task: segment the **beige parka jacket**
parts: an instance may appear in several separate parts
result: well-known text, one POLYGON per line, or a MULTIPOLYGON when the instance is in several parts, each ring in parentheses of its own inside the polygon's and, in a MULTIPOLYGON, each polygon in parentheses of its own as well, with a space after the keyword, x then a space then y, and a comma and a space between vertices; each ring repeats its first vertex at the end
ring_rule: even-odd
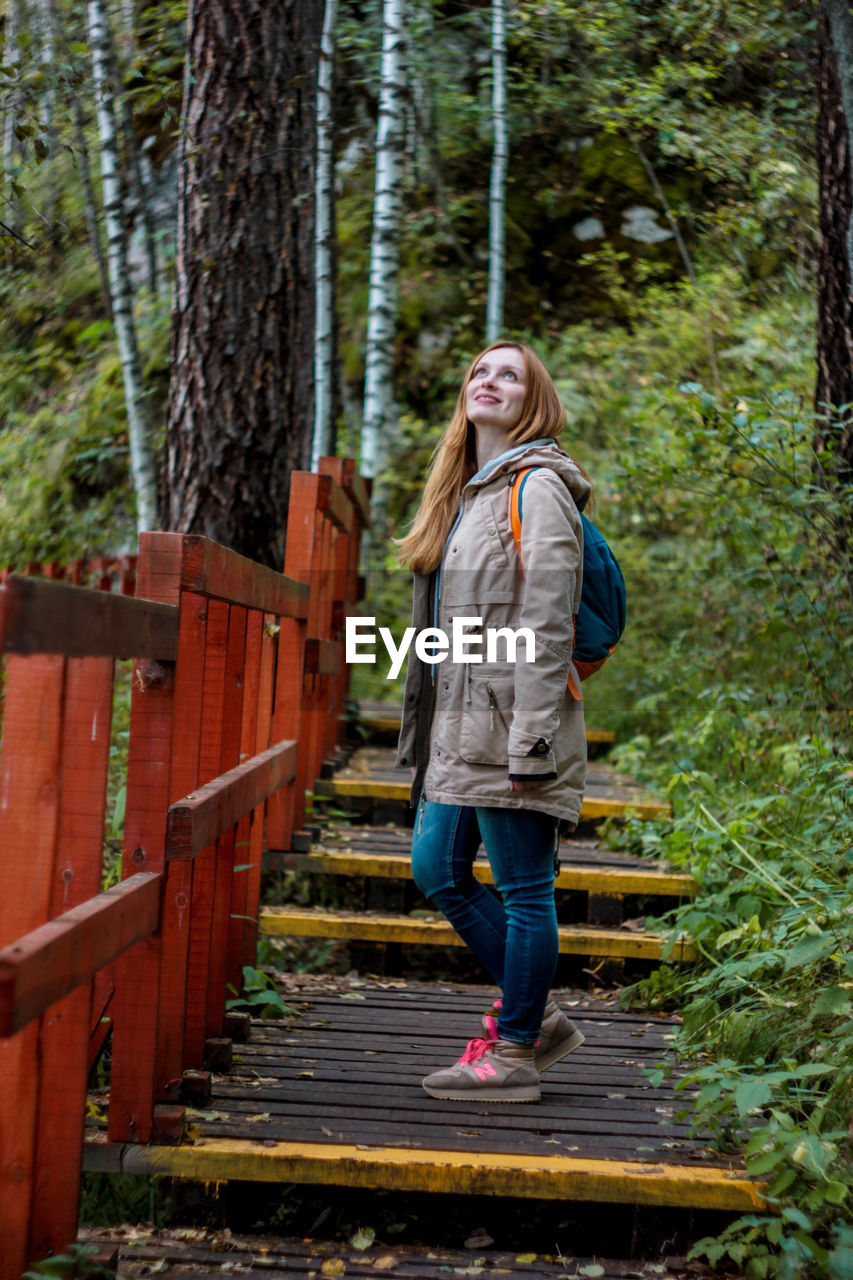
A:
POLYGON ((570 457, 550 438, 518 446, 493 459, 466 484, 439 569, 428 575, 415 575, 412 624, 417 632, 436 626, 451 640, 455 626, 458 648, 436 663, 423 662, 410 649, 396 766, 416 768, 411 803, 416 807, 420 798, 445 804, 539 810, 577 824, 584 788, 586 768, 586 740, 579 679, 571 663, 573 620, 580 602, 583 536, 579 513, 588 500, 590 486, 570 457), (536 466, 524 485, 520 560, 510 522, 510 488, 521 468, 536 466), (513 663, 505 639, 494 637, 494 652, 488 650, 489 630, 528 628, 534 639, 534 661, 527 661, 525 641, 520 638, 513 663), (535 789, 510 791, 510 780, 543 779, 535 789), (462 661, 466 655, 483 660, 462 661))

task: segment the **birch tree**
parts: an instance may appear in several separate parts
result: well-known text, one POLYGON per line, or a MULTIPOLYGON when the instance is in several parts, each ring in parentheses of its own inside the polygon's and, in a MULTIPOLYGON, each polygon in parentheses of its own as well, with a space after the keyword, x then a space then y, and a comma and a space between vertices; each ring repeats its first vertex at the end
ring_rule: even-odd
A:
POLYGON ((492 89, 493 155, 490 181, 489 216, 489 266, 486 317, 486 342, 491 343, 500 336, 504 322, 505 238, 505 196, 508 150, 506 107, 506 0, 492 0, 492 89))
MULTIPOLYGON (((3 119, 2 144, 4 176, 8 193, 11 188, 14 173, 16 138, 15 132, 16 120, 16 113, 13 95, 7 91, 5 95, 3 119)), ((13 66, 19 59, 18 37, 19 31, 19 17, 18 0, 8 0, 5 16, 4 31, 5 44, 4 61, 7 66, 13 66)))
POLYGON ((110 61, 110 37, 103 0, 88 0, 88 34, 92 61, 99 143, 111 302, 122 373, 127 416, 132 480, 136 498, 138 531, 156 528, 158 524, 157 479, 137 337, 124 222, 124 185, 117 136, 115 96, 109 73, 110 61))
POLYGON ((374 212, 371 242, 361 459, 363 475, 374 476, 381 470, 387 455, 387 434, 394 422, 394 352, 397 314, 399 247, 404 147, 406 70, 405 61, 405 0, 383 0, 383 34, 376 153, 374 212))
POLYGON ((326 0, 319 58, 317 93, 317 150, 315 186, 315 325, 314 429, 311 470, 317 470, 320 457, 331 453, 334 446, 333 422, 335 333, 334 304, 334 168, 333 85, 337 0, 326 0))

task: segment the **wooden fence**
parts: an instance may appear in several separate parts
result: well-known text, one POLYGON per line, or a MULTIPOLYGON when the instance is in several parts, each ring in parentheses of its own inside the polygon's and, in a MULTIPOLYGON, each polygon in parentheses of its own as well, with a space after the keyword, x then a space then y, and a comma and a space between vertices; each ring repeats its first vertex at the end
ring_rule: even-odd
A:
POLYGON ((293 474, 283 576, 198 536, 152 532, 140 538, 135 598, 32 577, 9 575, 0 590, 0 649, 6 655, 0 790, 0 863, 4 871, 0 910, 0 1143, 0 1277, 17 1280, 27 1263, 65 1248, 76 1236, 87 1077, 103 1035, 108 1005, 113 1029, 109 1138, 137 1142, 181 1134, 184 1074, 203 1067, 207 1053, 221 1052, 227 985, 240 988, 242 965, 254 962, 263 848, 287 849, 304 816, 304 795, 335 742, 346 690, 342 619, 357 597, 358 534, 367 521, 367 490, 350 460, 322 459, 319 474, 293 474), (115 659, 133 657, 134 663, 121 883, 101 893, 115 659))

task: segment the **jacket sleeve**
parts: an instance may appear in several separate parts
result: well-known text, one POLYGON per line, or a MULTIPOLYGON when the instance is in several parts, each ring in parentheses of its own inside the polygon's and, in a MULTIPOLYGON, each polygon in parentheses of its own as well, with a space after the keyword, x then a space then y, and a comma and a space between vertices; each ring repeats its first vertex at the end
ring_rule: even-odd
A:
POLYGON ((515 670, 513 719, 509 737, 509 780, 547 780, 558 776, 552 742, 565 702, 573 644, 573 616, 576 611, 582 575, 583 536, 579 513, 563 479, 545 467, 530 475, 524 488, 521 545, 524 573, 524 587, 519 626, 529 628, 535 636, 535 662, 524 662, 524 644, 519 646, 515 670))

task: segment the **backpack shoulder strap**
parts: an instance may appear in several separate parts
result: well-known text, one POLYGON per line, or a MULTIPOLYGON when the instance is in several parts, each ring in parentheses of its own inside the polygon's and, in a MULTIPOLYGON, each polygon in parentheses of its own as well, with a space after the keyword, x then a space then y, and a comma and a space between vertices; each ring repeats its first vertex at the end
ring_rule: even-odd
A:
POLYGON ((521 553, 522 498, 524 486, 529 475, 540 467, 530 466, 519 471, 514 478, 510 492, 510 521, 513 535, 520 557, 521 553))

